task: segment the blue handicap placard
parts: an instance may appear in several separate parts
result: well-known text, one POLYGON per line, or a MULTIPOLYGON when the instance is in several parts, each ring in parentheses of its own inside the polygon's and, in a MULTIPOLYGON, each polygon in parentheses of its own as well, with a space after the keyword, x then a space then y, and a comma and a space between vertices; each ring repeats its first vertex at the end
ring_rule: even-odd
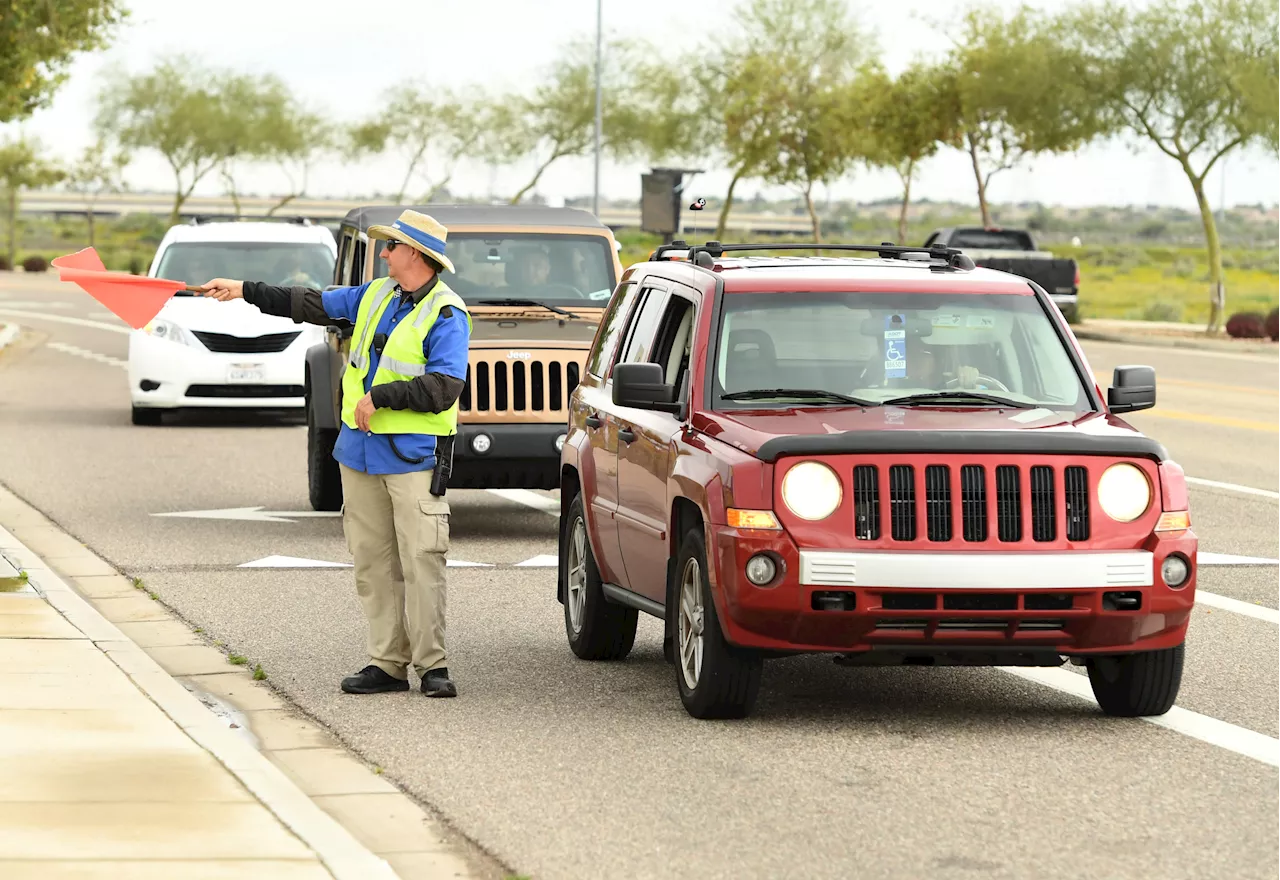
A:
POLYGON ((904 378, 907 374, 906 349, 906 320, 904 315, 897 314, 886 317, 884 330, 885 378, 904 378))

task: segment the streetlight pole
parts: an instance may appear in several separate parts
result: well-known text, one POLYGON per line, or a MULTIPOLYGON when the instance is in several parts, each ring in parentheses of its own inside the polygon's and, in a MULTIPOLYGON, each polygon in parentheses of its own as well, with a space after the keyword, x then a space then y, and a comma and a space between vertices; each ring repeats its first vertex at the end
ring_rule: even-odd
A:
POLYGON ((602 93, 601 76, 602 42, 602 8, 603 0, 597 0, 597 27, 595 81, 595 129, 594 133, 595 143, 593 212, 598 218, 599 214, 601 147, 602 133, 602 93))

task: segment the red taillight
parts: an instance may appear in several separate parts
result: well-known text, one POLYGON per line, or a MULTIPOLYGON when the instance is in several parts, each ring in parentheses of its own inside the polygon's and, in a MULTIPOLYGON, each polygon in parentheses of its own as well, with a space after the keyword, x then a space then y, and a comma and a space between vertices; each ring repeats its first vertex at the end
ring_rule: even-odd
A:
POLYGON ((1074 282, 1074 286, 1079 287, 1081 278, 1080 273, 1079 267, 1077 266, 1075 271, 1074 282))

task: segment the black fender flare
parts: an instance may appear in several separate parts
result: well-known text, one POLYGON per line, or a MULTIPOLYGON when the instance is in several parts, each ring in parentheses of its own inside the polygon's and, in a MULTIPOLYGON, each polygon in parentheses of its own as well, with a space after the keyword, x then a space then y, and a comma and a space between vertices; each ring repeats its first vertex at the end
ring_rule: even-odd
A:
POLYGON ((331 368, 332 359, 336 355, 327 344, 318 344, 309 348, 306 353, 307 395, 307 407, 311 411, 315 426, 323 430, 339 430, 332 402, 335 398, 332 380, 333 372, 331 368))

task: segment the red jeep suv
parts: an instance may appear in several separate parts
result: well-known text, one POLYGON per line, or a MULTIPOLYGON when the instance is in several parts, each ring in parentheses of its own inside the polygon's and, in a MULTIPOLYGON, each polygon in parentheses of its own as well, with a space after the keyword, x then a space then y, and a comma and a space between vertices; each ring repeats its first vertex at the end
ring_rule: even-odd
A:
POLYGON ((620 660, 632 649, 640 610, 665 621, 665 646, 686 711, 698 718, 746 717, 755 702, 765 658, 826 651, 842 664, 1085 666, 1100 708, 1113 716, 1160 715, 1171 708, 1180 687, 1186 630, 1194 602, 1197 538, 1191 530, 1184 474, 1161 447, 1118 416, 1155 405, 1155 370, 1145 366, 1118 367, 1105 396, 1065 319, 1042 288, 1024 278, 977 267, 959 249, 885 246, 674 244, 626 271, 609 304, 573 397, 563 451, 558 593, 571 650, 581 659, 620 660), (726 256, 730 252, 819 249, 840 257, 726 256))

